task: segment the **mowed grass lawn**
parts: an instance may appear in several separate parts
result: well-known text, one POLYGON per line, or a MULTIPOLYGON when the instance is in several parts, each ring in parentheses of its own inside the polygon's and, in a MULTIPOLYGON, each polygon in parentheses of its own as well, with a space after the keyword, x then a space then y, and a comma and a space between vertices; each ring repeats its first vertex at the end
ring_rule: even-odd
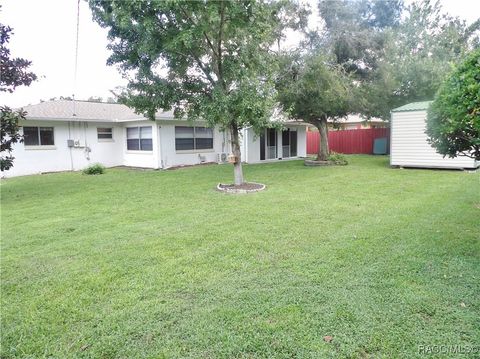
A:
MULTIPOLYGON (((244 195, 224 195, 212 189, 218 181, 230 182, 233 169, 228 165, 213 165, 170 171, 148 171, 113 169, 100 176, 65 173, 9 179, 2 182, 1 321, 1 358, 258 358, 422 358, 421 346, 436 345, 460 346, 473 351, 460 357, 477 357, 480 335, 480 172, 390 169, 387 157, 349 156, 350 166, 311 168, 298 161, 245 166, 246 179, 268 184, 266 192, 244 195), (333 336, 331 343, 324 342, 324 336, 333 336)), ((450 353, 439 357, 458 357, 450 353)))

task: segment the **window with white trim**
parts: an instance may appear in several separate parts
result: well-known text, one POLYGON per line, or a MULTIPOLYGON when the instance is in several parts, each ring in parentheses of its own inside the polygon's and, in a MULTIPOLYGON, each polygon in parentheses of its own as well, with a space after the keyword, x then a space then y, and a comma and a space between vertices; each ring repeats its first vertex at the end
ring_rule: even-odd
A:
POLYGON ((126 128, 127 134, 127 150, 144 151, 152 151, 153 147, 152 142, 152 126, 146 126, 144 127, 130 127, 126 128))
POLYGON ((212 128, 202 127, 175 126, 175 148, 177 151, 188 150, 204 150, 213 149, 213 132, 212 128))
POLYGON ((54 127, 43 127, 23 126, 24 142, 24 146, 54 146, 54 127))
POLYGON ((113 129, 111 128, 97 128, 97 136, 98 140, 112 140, 113 138, 113 129))

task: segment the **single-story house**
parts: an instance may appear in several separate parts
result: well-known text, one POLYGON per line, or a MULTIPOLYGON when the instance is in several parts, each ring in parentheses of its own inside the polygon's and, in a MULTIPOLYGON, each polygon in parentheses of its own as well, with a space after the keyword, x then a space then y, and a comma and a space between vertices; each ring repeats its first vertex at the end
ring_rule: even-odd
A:
MULTIPOLYGON (((229 133, 215 128, 209 128, 205 122, 199 121, 193 122, 175 119, 172 112, 158 112, 153 122, 123 104, 64 100, 56 100, 23 107, 27 114, 27 120, 20 123, 21 132, 24 136, 24 142, 15 144, 13 148, 14 166, 1 174, 6 177, 61 171, 80 170, 93 163, 100 163, 108 167, 126 166, 158 169, 209 162, 224 163, 231 150, 229 133)), ((250 127, 242 131, 242 162, 253 163, 306 156, 306 125, 298 122, 285 122, 285 130, 266 129, 263 135, 256 136, 250 127)))
POLYGON ((444 157, 435 150, 427 141, 426 128, 427 111, 431 101, 417 102, 407 104, 391 111, 391 119, 390 164, 393 166, 405 167, 438 168, 465 169, 476 168, 480 166, 480 162, 468 157, 463 156, 459 156, 455 158, 444 157))

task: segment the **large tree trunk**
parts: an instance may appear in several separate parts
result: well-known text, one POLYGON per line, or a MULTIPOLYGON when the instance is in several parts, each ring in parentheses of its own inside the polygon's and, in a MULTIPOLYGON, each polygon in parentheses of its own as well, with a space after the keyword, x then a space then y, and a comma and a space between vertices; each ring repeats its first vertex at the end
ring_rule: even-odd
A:
POLYGON ((318 120, 315 124, 319 131, 320 139, 320 144, 318 149, 317 160, 322 161, 327 161, 329 156, 328 133, 327 119, 325 118, 320 118, 322 119, 318 120))
POLYGON ((239 137, 239 131, 236 125, 234 123, 231 127, 231 137, 232 151, 235 158, 235 163, 233 164, 234 168, 234 185, 240 185, 244 183, 243 171, 241 161, 241 153, 239 137))

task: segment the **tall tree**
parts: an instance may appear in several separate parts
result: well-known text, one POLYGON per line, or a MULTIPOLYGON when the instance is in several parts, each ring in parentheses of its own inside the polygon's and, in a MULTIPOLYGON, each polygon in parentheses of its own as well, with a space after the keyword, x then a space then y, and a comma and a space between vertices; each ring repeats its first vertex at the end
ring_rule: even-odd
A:
POLYGON ((382 67, 382 62, 385 55, 385 47, 391 36, 392 30, 399 27, 404 6, 402 0, 385 1, 381 0, 320 0, 318 6, 320 16, 325 24, 323 30, 319 35, 318 47, 322 52, 331 54, 336 63, 349 73, 357 88, 358 95, 355 103, 356 107, 351 107, 350 112, 361 113, 368 117, 378 116, 377 104, 383 104, 378 98, 385 97, 385 93, 381 91, 388 83, 389 77, 382 67))
MULTIPOLYGON (((7 46, 12 30, 9 26, 0 23, 0 92, 7 92, 12 93, 19 86, 29 86, 31 82, 36 80, 36 75, 28 70, 32 62, 22 58, 11 58, 10 50, 7 46)), ((14 111, 6 106, 0 106, 1 137, 0 144, 1 147, 0 166, 1 171, 10 169, 13 165, 14 158, 11 153, 14 144, 23 141, 23 137, 19 133, 19 120, 24 120, 26 114, 23 110, 14 111)))
POLYGON ((464 57, 478 43, 478 39, 480 22, 467 26, 465 22, 443 13, 442 7, 438 1, 425 0, 412 3, 407 7, 404 18, 398 28, 390 32, 388 39, 385 43, 384 51, 375 80, 367 93, 372 112, 388 120, 390 109, 409 102, 431 100, 450 70, 452 65, 464 57))
POLYGON ((277 81, 278 98, 284 109, 294 118, 312 124, 319 130, 320 138, 320 143, 317 160, 326 161, 329 155, 328 134, 328 120, 336 120, 347 115, 352 107, 353 97, 353 89, 351 80, 347 75, 342 67, 328 62, 324 56, 313 54, 301 56, 285 56, 283 63, 284 64, 277 81))
POLYGON ((436 148, 439 153, 450 157, 465 156, 480 160, 480 48, 468 56, 449 76, 442 85, 436 95, 434 100, 429 109, 427 123, 427 133, 430 143, 436 148))
POLYGON ((240 130, 251 125, 257 131, 269 124, 274 103, 273 64, 270 48, 281 35, 285 24, 296 24, 295 15, 290 2, 286 0, 278 2, 262 1, 165 1, 157 0, 135 1, 119 1, 89 0, 95 19, 100 25, 109 29, 110 48, 113 52, 107 63, 120 65, 121 70, 133 76, 121 98, 123 102, 152 119, 158 109, 167 110, 173 108, 176 118, 186 117, 194 121, 200 119, 207 121, 210 126, 217 126, 230 132, 234 157, 234 178, 237 185, 244 182, 241 163, 240 130))
POLYGON ((419 0, 405 7, 402 0, 389 1, 375 0, 320 0, 319 5, 319 13, 325 24, 323 31, 318 36, 320 48, 334 55, 337 63, 352 75, 362 92, 361 99, 356 110, 369 117, 374 116, 389 120, 391 108, 408 102, 432 99, 435 93, 452 65, 479 43, 478 36, 479 20, 468 27, 465 22, 443 13, 440 1, 419 0))
POLYGON ((367 79, 378 66, 378 61, 382 56, 383 49, 387 36, 386 30, 398 27, 403 9, 403 0, 320 0, 318 6, 319 14, 323 21, 324 25, 323 29, 319 35, 319 46, 324 53, 331 53, 336 63, 342 66, 345 70, 354 75, 359 79, 367 79))

